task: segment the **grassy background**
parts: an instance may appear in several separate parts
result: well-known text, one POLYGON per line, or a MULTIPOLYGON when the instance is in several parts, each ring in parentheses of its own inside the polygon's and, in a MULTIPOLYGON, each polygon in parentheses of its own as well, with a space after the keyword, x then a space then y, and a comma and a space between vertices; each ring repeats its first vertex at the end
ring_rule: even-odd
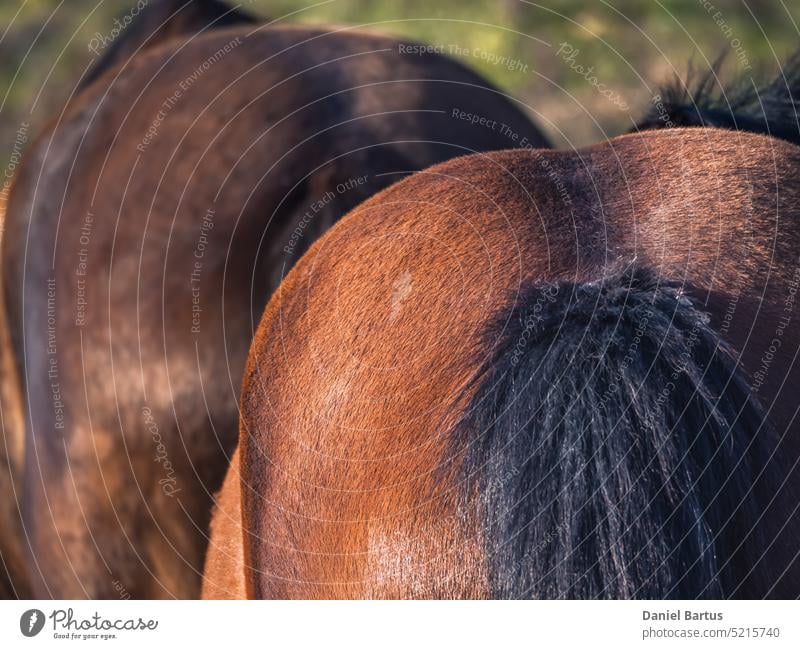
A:
MULTIPOLYGON (((702 70, 721 53, 728 52, 727 73, 751 75, 758 79, 774 74, 780 61, 800 45, 800 4, 793 0, 548 0, 537 2, 518 0, 341 0, 257 0, 243 3, 265 19, 312 23, 366 24, 385 32, 408 36, 432 43, 482 51, 519 60, 526 70, 512 70, 471 55, 457 57, 527 104, 535 118, 558 146, 578 146, 622 132, 640 115, 658 86, 676 74, 684 76, 690 59, 702 70), (579 51, 572 64, 593 67, 592 75, 626 100, 627 111, 605 97, 556 53, 563 41, 579 51), (738 60, 734 50, 737 43, 750 68, 738 60), (717 25, 721 16, 725 27, 717 25)), ((0 0, 0 166, 10 150, 21 122, 29 122, 31 135, 61 106, 93 56, 87 46, 94 33, 109 34, 115 17, 124 15, 136 0, 0 0)))

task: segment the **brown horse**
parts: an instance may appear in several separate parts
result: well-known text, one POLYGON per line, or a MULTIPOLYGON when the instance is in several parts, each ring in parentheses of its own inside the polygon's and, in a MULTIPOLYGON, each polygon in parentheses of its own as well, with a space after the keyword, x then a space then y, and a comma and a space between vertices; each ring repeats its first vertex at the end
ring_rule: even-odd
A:
POLYGON ((26 398, 24 510, 33 591, 36 597, 113 597, 122 592, 138 597, 192 597, 199 593, 213 492, 220 487, 237 434, 239 384, 255 324, 273 288, 312 241, 350 208, 410 172, 463 153, 503 148, 511 135, 545 147, 545 140, 522 112, 483 79, 447 58, 420 52, 416 45, 358 31, 300 27, 239 27, 154 46, 106 72, 72 101, 29 151, 12 193, 4 245, 6 302, 26 398))
MULTIPOLYGON (((463 157, 418 173, 361 204, 314 245, 281 284, 264 313, 250 352, 242 386, 239 448, 218 501, 204 583, 205 597, 322 598, 614 598, 797 597, 800 593, 798 470, 800 427, 797 421, 800 259, 800 148, 769 136, 709 128, 678 128, 630 134, 578 151, 517 150, 463 157)), ((780 118, 772 111, 764 123, 775 126, 780 118)))
MULTIPOLYGON (((4 300, 0 313, 0 598, 28 598, 32 596, 27 573, 30 562, 26 558, 27 541, 22 527, 21 504, 24 446, 24 417, 15 357, 9 336, 4 300)), ((178 37, 191 37, 207 30, 225 26, 255 22, 254 18, 246 13, 216 0, 153 0, 140 10, 137 4, 135 15, 127 14, 120 21, 125 31, 108 45, 95 37, 89 47, 102 55, 78 87, 84 87, 93 82, 104 72, 122 64, 143 49, 157 45, 178 37)), ((0 223, 5 220, 5 195, 0 206, 0 223)))

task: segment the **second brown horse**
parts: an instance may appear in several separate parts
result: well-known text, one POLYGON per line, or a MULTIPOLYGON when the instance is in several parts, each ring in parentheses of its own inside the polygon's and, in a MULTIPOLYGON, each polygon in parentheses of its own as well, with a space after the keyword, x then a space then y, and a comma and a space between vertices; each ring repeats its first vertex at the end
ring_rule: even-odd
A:
POLYGON ((509 133, 542 147, 546 142, 521 111, 478 76, 445 57, 422 53, 392 38, 355 31, 300 27, 239 27, 155 46, 108 70, 73 99, 29 151, 12 192, 4 248, 6 301, 26 399, 24 515, 34 596, 77 597, 189 597, 198 595, 213 493, 219 487, 236 440, 239 384, 252 333, 272 289, 311 242, 350 208, 409 172, 457 155, 507 146, 509 133))

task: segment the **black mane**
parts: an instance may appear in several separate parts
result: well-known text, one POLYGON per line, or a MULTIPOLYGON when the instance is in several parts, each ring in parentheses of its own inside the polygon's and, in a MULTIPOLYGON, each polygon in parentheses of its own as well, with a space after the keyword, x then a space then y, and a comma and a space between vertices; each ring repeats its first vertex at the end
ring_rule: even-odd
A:
POLYGON ((800 145, 800 116, 797 111, 800 98, 800 50, 788 59, 771 81, 761 85, 749 74, 741 75, 731 83, 721 84, 719 75, 722 65, 722 57, 708 70, 700 73, 690 67, 686 81, 676 79, 661 89, 643 120, 636 126, 635 130, 699 126, 723 128, 765 134, 800 145))

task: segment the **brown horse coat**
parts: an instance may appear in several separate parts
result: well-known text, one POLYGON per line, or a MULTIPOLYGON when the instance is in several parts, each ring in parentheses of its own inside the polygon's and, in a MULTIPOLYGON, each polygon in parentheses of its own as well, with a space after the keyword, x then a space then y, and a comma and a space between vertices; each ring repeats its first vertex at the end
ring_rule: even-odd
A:
POLYGON ((5 308, 0 307, 0 592, 0 599, 25 597, 30 595, 27 573, 26 544, 22 527, 22 478, 24 451, 24 417, 15 357, 9 336, 5 308))
POLYGON ((541 147, 547 143, 521 111, 478 76, 445 57, 405 53, 396 39, 356 31, 301 27, 223 29, 186 42, 174 40, 140 53, 122 68, 109 70, 75 99, 31 147, 12 193, 4 248, 6 300, 27 403, 25 510, 34 593, 39 597, 116 597, 120 586, 135 597, 194 597, 199 592, 213 492, 219 488, 236 440, 238 387, 254 326, 272 289, 311 242, 343 213, 408 172, 463 153, 504 147, 511 133, 541 147), (495 124, 466 119, 479 110, 495 124))
MULTIPOLYGON (((218 500, 204 588, 206 597, 242 596, 274 598, 485 597, 494 593, 476 494, 459 495, 458 472, 462 459, 452 438, 473 391, 473 379, 489 352, 485 331, 530 282, 593 282, 620 263, 644 265, 677 282, 736 352, 773 425, 785 439, 779 450, 792 466, 798 456, 797 390, 800 378, 795 360, 800 339, 797 326, 779 327, 782 317, 800 318, 796 300, 800 238, 800 149, 785 142, 752 134, 699 128, 647 132, 624 136, 578 151, 517 150, 458 158, 418 173, 361 204, 316 243, 282 283, 263 315, 249 355, 242 388, 239 459, 218 500), (235 585, 219 575, 237 573, 235 585), (232 529, 241 512, 241 530, 232 529), (234 534, 242 547, 230 546, 234 534)), ((785 492, 775 494, 779 503, 758 522, 771 541, 757 570, 770 575, 771 596, 798 596, 800 585, 796 557, 797 505, 785 492)))
MULTIPOLYGON (((0 410, 2 432, 0 451, 0 598, 32 598, 28 575, 30 563, 26 550, 28 543, 22 525, 22 480, 24 460, 24 414, 14 349, 11 343, 5 308, 5 299, 0 312, 0 410)), ((88 86, 108 70, 118 68, 142 50, 162 44, 171 39, 193 37, 200 33, 221 27, 244 23, 255 23, 255 18, 218 0, 153 0, 137 13, 129 26, 122 17, 125 29, 106 49, 97 37, 88 46, 102 56, 81 81, 80 88, 88 86)), ((5 223, 5 199, 0 206, 0 222, 5 223)))

